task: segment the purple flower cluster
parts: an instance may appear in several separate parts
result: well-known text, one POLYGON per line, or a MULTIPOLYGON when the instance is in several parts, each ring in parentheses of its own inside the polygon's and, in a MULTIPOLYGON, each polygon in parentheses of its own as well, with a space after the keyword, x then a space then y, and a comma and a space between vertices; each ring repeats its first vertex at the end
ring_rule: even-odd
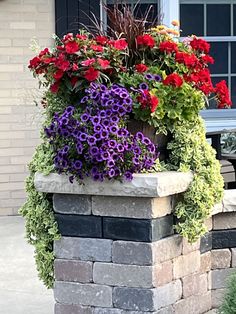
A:
POLYGON ((54 148, 55 154, 54 163, 57 171, 71 174, 71 179, 76 178, 82 179, 86 176, 91 176, 94 180, 98 180, 102 181, 106 178, 115 178, 123 176, 128 180, 132 179, 133 174, 152 167, 158 155, 155 145, 146 137, 140 132, 133 135, 126 129, 125 124, 127 115, 132 111, 132 99, 129 93, 124 87, 114 84, 109 88, 103 85, 92 83, 86 91, 86 95, 81 99, 81 105, 86 104, 84 111, 80 113, 81 107, 68 106, 61 115, 56 113, 50 126, 44 130, 54 148))

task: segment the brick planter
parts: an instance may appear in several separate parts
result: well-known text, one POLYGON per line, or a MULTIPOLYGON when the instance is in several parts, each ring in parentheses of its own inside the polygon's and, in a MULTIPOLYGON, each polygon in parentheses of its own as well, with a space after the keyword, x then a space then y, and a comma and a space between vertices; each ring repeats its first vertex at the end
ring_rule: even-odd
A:
POLYGON ((131 183, 110 182, 96 183, 90 180, 85 181, 83 185, 69 183, 67 177, 54 174, 46 177, 36 173, 35 184, 38 191, 53 193, 53 204, 56 217, 62 236, 61 240, 55 242, 54 249, 56 257, 55 264, 55 284, 54 293, 56 302, 55 309, 55 314, 139 314, 144 313, 175 314, 199 314, 206 313, 218 305, 223 292, 227 275, 234 270, 229 268, 236 265, 236 252, 230 249, 236 245, 236 237, 234 229, 236 225, 236 218, 227 217, 235 213, 222 213, 224 209, 223 203, 216 206, 214 219, 208 219, 209 232, 201 240, 191 246, 186 240, 174 233, 173 225, 174 221, 172 212, 176 194, 184 192, 192 181, 192 175, 188 173, 166 172, 153 175, 137 175, 131 183))

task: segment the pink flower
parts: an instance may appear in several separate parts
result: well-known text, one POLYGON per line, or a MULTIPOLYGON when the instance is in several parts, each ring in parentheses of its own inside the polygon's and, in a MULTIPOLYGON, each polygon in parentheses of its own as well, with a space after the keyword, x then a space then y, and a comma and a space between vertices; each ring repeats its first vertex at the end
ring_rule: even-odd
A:
POLYGON ((86 60, 81 62, 81 65, 84 66, 90 66, 96 61, 95 58, 90 58, 92 59, 88 59, 86 60))

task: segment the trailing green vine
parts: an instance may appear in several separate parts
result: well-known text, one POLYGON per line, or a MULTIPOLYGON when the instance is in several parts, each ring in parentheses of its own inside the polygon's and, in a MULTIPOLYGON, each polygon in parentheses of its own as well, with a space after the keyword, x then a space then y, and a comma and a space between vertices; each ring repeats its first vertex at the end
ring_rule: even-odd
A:
POLYGON ((204 123, 201 117, 199 115, 193 122, 177 123, 173 126, 173 140, 167 145, 170 150, 170 168, 180 171, 192 171, 194 175, 192 183, 188 189, 179 200, 175 208, 175 214, 179 220, 176 226, 177 232, 181 234, 189 240, 189 242, 193 242, 207 231, 204 225, 204 221, 210 214, 214 204, 220 202, 223 196, 223 188, 224 184, 223 179, 220 173, 220 163, 215 157, 215 152, 206 140, 205 133, 204 123))
POLYGON ((39 277, 48 288, 52 288, 54 279, 53 270, 54 253, 53 252, 53 241, 59 239, 60 237, 52 208, 52 200, 50 194, 38 192, 35 188, 34 183, 34 177, 36 172, 40 172, 47 175, 54 169, 51 149, 48 144, 42 143, 37 148, 32 160, 29 165, 30 174, 26 181, 26 191, 28 195, 26 203, 21 208, 20 212, 26 221, 26 234, 29 243, 35 246, 35 259, 39 277))

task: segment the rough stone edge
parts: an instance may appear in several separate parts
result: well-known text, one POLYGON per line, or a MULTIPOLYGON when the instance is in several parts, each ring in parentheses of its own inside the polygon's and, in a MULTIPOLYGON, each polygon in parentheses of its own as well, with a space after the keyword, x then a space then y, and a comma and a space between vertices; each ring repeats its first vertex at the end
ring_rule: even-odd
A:
POLYGON ((151 197, 163 197, 180 193, 185 192, 193 180, 193 174, 190 172, 187 173, 171 171, 166 172, 163 172, 147 174, 135 174, 133 179, 131 182, 125 181, 121 182, 117 181, 94 182, 91 178, 86 178, 82 184, 75 182, 72 184, 70 183, 67 175, 61 175, 53 173, 47 176, 36 172, 34 182, 36 189, 40 192, 74 194, 92 195, 115 196, 151 197))

